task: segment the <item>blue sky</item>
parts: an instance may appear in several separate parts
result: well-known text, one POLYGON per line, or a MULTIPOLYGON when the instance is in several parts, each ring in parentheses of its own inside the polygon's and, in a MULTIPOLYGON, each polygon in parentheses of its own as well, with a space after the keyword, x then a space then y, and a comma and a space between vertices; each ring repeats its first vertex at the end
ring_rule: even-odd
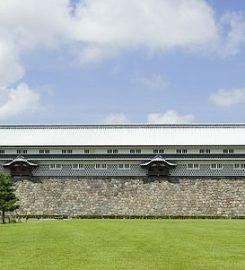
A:
POLYGON ((187 123, 244 122, 245 104, 245 0, 211 0, 207 1, 199 0, 98 0, 76 1, 61 0, 43 1, 43 6, 40 10, 37 0, 26 0, 21 6, 18 0, 10 0, 0 4, 0 119, 3 124, 73 123, 79 124, 98 123, 187 123), (71 11, 70 6, 75 3, 75 8, 71 11))

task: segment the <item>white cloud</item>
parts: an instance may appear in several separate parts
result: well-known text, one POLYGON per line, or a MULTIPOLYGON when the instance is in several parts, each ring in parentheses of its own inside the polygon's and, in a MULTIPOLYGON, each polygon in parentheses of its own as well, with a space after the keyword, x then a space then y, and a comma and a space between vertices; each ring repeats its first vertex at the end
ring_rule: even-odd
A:
POLYGON ((174 48, 190 49, 197 48, 212 48, 219 52, 221 47, 225 54, 232 54, 236 53, 244 40, 245 33, 244 13, 226 13, 220 21, 215 16, 213 10, 206 0, 201 0, 106 0, 80 0, 72 10, 70 0, 42 0, 41 6, 39 0, 9 0, 0 2, 0 37, 14 48, 15 54, 37 47, 43 47, 54 48, 63 44, 67 44, 79 49, 78 56, 82 62, 95 61, 114 56, 124 50, 128 51, 133 49, 144 48, 151 52, 167 51, 174 48))
POLYGON ((168 86, 168 82, 166 82, 164 78, 160 75, 155 74, 150 77, 146 78, 137 78, 139 79, 135 80, 143 86, 150 89, 164 89, 168 86))
POLYGON ((164 113, 153 113, 149 114, 147 118, 147 122, 151 124, 181 124, 192 123, 194 120, 194 116, 190 114, 188 115, 181 115, 177 113, 177 112, 173 110, 170 110, 164 113))
MULTIPOLYGON (((170 110, 164 113, 151 113, 147 115, 147 123, 150 124, 182 124, 193 123, 195 119, 195 117, 194 116, 190 114, 186 115, 181 115, 177 112, 173 110, 170 110)), ((127 117, 124 113, 114 113, 116 114, 111 114, 106 117, 102 122, 104 124, 126 124, 133 123, 127 117)))
POLYGON ((126 124, 130 123, 129 119, 127 118, 125 114, 121 113, 117 113, 109 115, 101 122, 104 124, 126 124))
MULTIPOLYGON (((78 1, 74 8, 69 0, 42 0, 40 5, 40 0, 9 0, 0 2, 0 87, 7 89, 23 79, 25 69, 20 60, 23 53, 37 48, 57 49, 64 45, 71 50, 76 50, 78 61, 88 63, 113 57, 123 52, 142 49, 149 53, 160 53, 175 49, 200 51, 201 50, 214 52, 224 56, 236 54, 245 42, 245 15, 241 13, 227 13, 221 18, 217 18, 211 6, 204 0, 83 0, 78 1)), ((144 83, 150 88, 162 88, 165 82, 157 77, 145 79, 144 83)))
POLYGON ((119 0, 84 0, 79 3, 76 10, 71 33, 74 39, 82 44, 80 54, 82 62, 90 59, 93 61, 115 56, 122 51, 134 50, 141 48, 148 50, 150 53, 161 52, 165 52, 175 48, 191 51, 214 53, 223 57, 231 55, 237 54, 245 41, 245 13, 239 12, 228 12, 219 17, 216 16, 214 11, 207 1, 203 0, 119 0))
POLYGON ((17 81, 22 78, 23 74, 24 76, 24 71, 23 67, 19 64, 17 54, 14 47, 6 42, 0 39, 0 87, 4 87, 9 84, 17 81))
POLYGON ((26 114, 33 113, 41 109, 40 100, 40 95, 36 92, 32 90, 28 87, 28 85, 22 83, 18 85, 14 90, 14 88, 10 89, 0 89, 0 119, 4 120, 17 116, 21 114, 26 114))
POLYGON ((70 12, 69 0, 42 0, 41 5, 39 0, 26 0, 22 1, 18 0, 10 0, 6 1, 0 1, 0 30, 1 36, 3 36, 14 44, 15 44, 19 51, 32 48, 35 46, 41 46, 52 47, 58 44, 63 40, 69 38, 72 27, 72 19, 70 12))
POLYGON ((41 6, 39 0, 9 0, 0 2, 0 36, 9 44, 14 47, 15 51, 20 53, 28 49, 33 49, 35 46, 53 48, 62 44, 67 44, 80 49, 78 55, 85 62, 99 60, 116 55, 123 50, 128 50, 144 48, 151 52, 162 51, 178 48, 186 49, 201 48, 212 48, 220 52, 221 46, 227 55, 236 53, 244 40, 245 25, 244 14, 240 13, 226 13, 220 20, 215 17, 214 11, 207 1, 203 0, 110 0, 80 0, 73 9, 69 0, 42 0, 41 6))
POLYGON ((23 1, 15 0, 10 0, 6 1, 0 1, 0 119, 6 119, 23 114, 36 112, 40 107, 40 94, 30 89, 28 85, 22 82, 14 88, 17 82, 23 80, 25 69, 20 60, 21 54, 26 51, 38 47, 54 48, 64 41, 67 41, 70 31, 72 22, 69 13, 69 0, 54 0, 50 1, 44 0, 40 6, 40 1, 34 0, 27 0, 23 1))
POLYGON ((245 88, 240 88, 242 89, 221 89, 216 92, 211 94, 210 97, 210 101, 214 104, 220 107, 230 107, 241 104, 245 104, 245 88))
POLYGON ((215 40, 217 36, 217 28, 212 9, 204 0, 163 0, 116 0, 86 0, 79 4, 75 14, 76 23, 74 25, 74 29, 73 34, 75 39, 83 43, 94 52, 96 47, 108 55, 111 52, 119 51, 125 49, 135 49, 139 47, 148 48, 150 51, 167 50, 178 47, 181 48, 187 48, 195 46, 201 46, 215 40))
POLYGON ((245 42, 245 13, 239 12, 227 12, 221 18, 219 27, 220 29, 220 34, 218 39, 215 45, 216 46, 216 50, 220 55, 225 57, 230 55, 234 55, 238 53, 242 46, 245 42), (228 28, 226 31, 224 29, 228 28))

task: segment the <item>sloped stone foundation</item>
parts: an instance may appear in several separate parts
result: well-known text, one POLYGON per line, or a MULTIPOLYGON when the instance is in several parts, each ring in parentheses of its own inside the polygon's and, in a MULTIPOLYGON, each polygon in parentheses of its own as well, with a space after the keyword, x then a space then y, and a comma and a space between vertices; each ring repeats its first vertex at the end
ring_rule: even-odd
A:
POLYGON ((75 179, 67 178, 44 178, 22 179, 16 181, 16 194, 20 201, 20 208, 17 213, 21 215, 42 216, 67 216, 71 217, 78 216, 155 216, 162 217, 166 216, 201 217, 245 217, 245 179, 237 178, 230 179, 226 178, 222 179, 210 179, 202 178, 196 179, 180 178, 158 179, 136 178, 101 178, 79 178, 75 179))

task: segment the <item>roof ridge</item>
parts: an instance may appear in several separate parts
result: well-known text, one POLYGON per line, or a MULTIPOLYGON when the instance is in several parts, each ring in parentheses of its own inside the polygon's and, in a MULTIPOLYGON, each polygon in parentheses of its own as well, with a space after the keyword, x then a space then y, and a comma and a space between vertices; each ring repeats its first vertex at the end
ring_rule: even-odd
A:
POLYGON ((220 127, 230 128, 239 127, 245 127, 245 123, 193 123, 191 124, 114 124, 116 125, 110 124, 111 125, 105 124, 36 124, 24 125, 20 124, 16 125, 0 125, 0 129, 43 129, 41 128, 48 129, 66 129, 93 128, 187 128, 198 127, 202 128, 215 127, 219 128, 220 127))

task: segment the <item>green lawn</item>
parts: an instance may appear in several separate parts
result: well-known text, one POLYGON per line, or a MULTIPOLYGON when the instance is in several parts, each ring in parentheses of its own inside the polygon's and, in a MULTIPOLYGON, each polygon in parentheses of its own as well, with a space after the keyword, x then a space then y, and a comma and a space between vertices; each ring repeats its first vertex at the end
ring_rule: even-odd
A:
POLYGON ((190 269, 200 270, 204 269, 227 270, 245 269, 245 220, 66 220, 62 221, 29 221, 25 223, 6 225, 0 225, 0 270, 38 270, 43 269, 47 270, 54 269, 60 270, 113 269, 117 270, 124 269, 156 270, 157 269, 175 270, 190 269))

